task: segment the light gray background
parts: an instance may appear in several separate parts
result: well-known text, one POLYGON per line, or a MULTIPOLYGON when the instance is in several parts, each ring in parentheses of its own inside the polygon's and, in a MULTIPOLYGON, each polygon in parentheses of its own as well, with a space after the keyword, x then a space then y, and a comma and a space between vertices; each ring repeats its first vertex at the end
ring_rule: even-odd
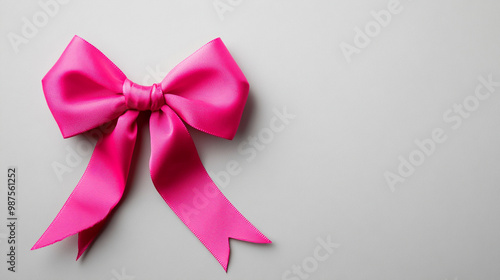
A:
POLYGON ((480 75, 500 81, 500 4, 496 0, 473 1, 400 0, 401 11, 348 63, 339 46, 343 42, 353 45, 356 27, 364 28, 373 18, 370 12, 386 9, 390 0, 322 1, 233 1, 234 8, 219 18, 211 0, 181 1, 69 1, 15 53, 7 35, 12 32, 20 35, 24 16, 29 20, 42 10, 37 1, 0 0, 0 260, 4 260, 6 252, 6 170, 11 164, 19 167, 18 272, 8 272, 4 261, 0 262, 0 279, 262 279, 281 279, 292 266, 310 262, 320 237, 340 244, 326 261, 320 261, 308 279, 452 280, 499 279, 500 275, 500 188, 500 88, 486 100, 455 130, 442 119, 445 112, 474 93, 480 75), (56 215, 83 173, 90 155, 59 180, 52 167, 55 161, 64 164, 69 149, 75 149, 87 140, 83 137, 63 139, 43 97, 40 80, 55 62, 75 33, 89 41, 116 63, 129 78, 139 83, 151 77, 151 68, 166 72, 206 42, 220 35, 251 84, 250 97, 236 139, 229 141, 193 132, 201 157, 207 169, 213 172, 222 171, 229 160, 239 161, 242 171, 222 190, 228 199, 258 228, 275 243, 268 245, 258 245, 232 240, 229 268, 227 275, 209 252, 172 212, 154 189, 148 173, 149 147, 148 127, 143 127, 128 194, 105 230, 82 259, 75 263, 77 246, 75 236, 35 252, 29 250, 56 215), (442 128, 447 137, 414 173, 392 191, 383 176, 386 171, 397 172, 400 155, 406 158, 416 149, 415 140, 429 138, 434 128, 442 128), (296 116, 252 161, 238 151, 238 144, 268 128, 274 109, 284 109, 296 116))

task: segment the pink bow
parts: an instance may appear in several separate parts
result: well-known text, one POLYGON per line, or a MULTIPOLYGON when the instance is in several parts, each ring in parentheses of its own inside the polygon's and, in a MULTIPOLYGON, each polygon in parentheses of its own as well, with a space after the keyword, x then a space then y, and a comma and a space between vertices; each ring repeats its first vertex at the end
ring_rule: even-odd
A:
POLYGON ((272 243, 260 232, 232 205, 211 180, 203 166, 196 149, 184 122, 196 129, 223 138, 232 139, 236 132, 249 91, 248 82, 220 38, 209 42, 178 65, 158 84, 143 86, 133 83, 100 51, 80 37, 75 36, 56 63, 42 80, 43 88, 48 105, 64 137, 70 137, 87 131, 110 121, 114 123, 114 130, 98 142, 85 172, 74 190, 54 220, 31 250, 52 244, 72 235, 78 233, 78 259, 94 240, 107 220, 110 213, 120 200, 125 188, 137 135, 136 120, 140 111, 150 110, 151 155, 150 162, 150 174, 158 192, 174 212, 210 251, 226 271, 229 257, 229 238, 258 243, 272 243))

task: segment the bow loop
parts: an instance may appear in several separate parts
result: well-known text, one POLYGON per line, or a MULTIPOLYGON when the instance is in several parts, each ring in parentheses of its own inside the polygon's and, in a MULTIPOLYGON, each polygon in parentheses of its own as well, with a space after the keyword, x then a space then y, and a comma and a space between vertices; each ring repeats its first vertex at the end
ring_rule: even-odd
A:
POLYGON ((231 139, 235 136, 248 95, 249 85, 247 80, 220 38, 217 38, 206 44, 171 70, 161 83, 162 89, 165 94, 165 101, 186 123, 199 130, 222 138, 231 139))
POLYGON ((70 137, 84 132, 117 118, 126 110, 125 99, 121 94, 123 82, 127 78, 120 69, 96 48, 78 36, 75 36, 56 63, 49 71, 42 80, 43 89, 47 103, 64 137, 70 137))

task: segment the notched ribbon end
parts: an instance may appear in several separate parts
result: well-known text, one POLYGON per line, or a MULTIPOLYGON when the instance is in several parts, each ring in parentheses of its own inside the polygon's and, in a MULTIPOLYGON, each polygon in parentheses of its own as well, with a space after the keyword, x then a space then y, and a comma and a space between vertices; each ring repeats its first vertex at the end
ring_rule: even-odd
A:
MULTIPOLYGON (((30 250, 32 251, 35 250, 52 245, 53 244, 63 240, 64 238, 63 238, 59 240, 46 242, 42 242, 42 238, 40 238, 34 245, 30 250)), ((91 242, 90 240, 87 244, 83 244, 82 245, 81 240, 79 236, 79 243, 77 256, 75 261, 78 261, 83 254, 88 248, 91 242)))
MULTIPOLYGON (((34 246, 30 249, 31 251, 39 249, 53 244, 57 242, 59 242, 57 241, 51 242, 53 243, 40 244, 40 241, 37 241, 34 246)), ((87 248, 87 247, 83 248, 79 248, 78 254, 77 255, 75 261, 78 261, 83 254, 87 248)), ((60 241, 62 240, 58 240, 60 241)))
POLYGON ((227 272, 228 266, 231 248, 230 245, 230 239, 237 240, 250 243, 263 244, 269 244, 273 242, 265 236, 263 235, 262 235, 257 238, 253 239, 247 239, 239 237, 228 237, 227 240, 227 253, 222 255, 219 257, 214 254, 215 257, 222 267, 227 274, 227 272))

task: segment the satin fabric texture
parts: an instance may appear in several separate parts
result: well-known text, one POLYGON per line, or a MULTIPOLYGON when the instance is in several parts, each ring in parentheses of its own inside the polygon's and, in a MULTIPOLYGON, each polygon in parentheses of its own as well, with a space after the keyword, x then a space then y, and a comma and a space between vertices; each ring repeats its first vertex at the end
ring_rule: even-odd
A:
POLYGON ((149 119, 151 146, 149 167, 152 181, 158 192, 167 204, 213 255, 226 271, 230 252, 229 238, 258 243, 272 242, 253 226, 223 195, 206 172, 186 125, 206 133, 227 139, 234 139, 248 95, 249 83, 220 38, 210 41, 171 70, 160 83, 149 86, 138 85, 128 79, 123 72, 100 51, 82 38, 75 36, 66 48, 59 59, 42 80, 43 89, 48 106, 54 117, 64 138, 75 136, 109 122, 115 127, 98 141, 84 174, 57 216, 33 247, 32 251, 51 244, 78 233, 78 259, 96 238, 123 195, 126 186, 137 135, 137 119, 141 111, 151 111, 149 119))

